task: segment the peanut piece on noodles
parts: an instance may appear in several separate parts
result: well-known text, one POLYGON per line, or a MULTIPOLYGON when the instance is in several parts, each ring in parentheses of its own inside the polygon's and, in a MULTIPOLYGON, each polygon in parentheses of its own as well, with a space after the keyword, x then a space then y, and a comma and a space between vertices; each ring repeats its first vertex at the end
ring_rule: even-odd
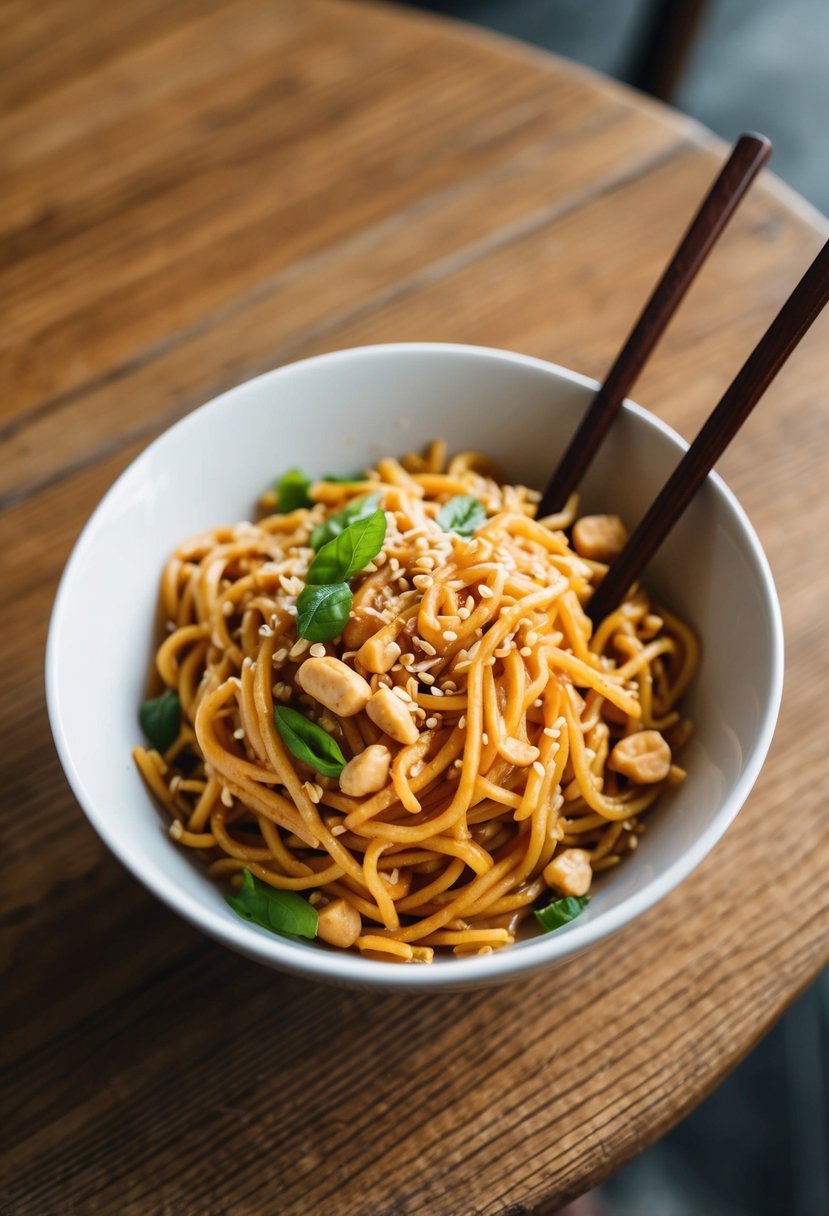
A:
POLYGON ((538 748, 523 740, 514 737, 508 736, 498 744, 498 753, 509 763, 517 767, 527 767, 539 758, 540 752, 538 748))
POLYGON ((592 879, 592 871, 590 863, 590 854, 585 850, 577 848, 568 848, 557 854, 543 871, 543 877, 549 886, 559 891, 562 895, 580 897, 588 892, 592 879))
POLYGON ((402 653, 399 645, 378 633, 366 641, 360 648, 356 656, 357 660, 370 672, 377 674, 382 674, 388 672, 402 653))
POLYGON ((352 905, 342 898, 338 898, 318 909, 317 935, 324 941, 334 946, 348 949, 362 933, 362 921, 359 913, 352 905))
POLYGON ((308 658, 297 671, 297 682, 304 691, 338 716, 345 717, 353 716, 365 708, 371 696, 371 689, 364 679, 340 660, 332 657, 308 658))
POLYGON ((401 700, 385 687, 381 687, 372 696, 366 707, 366 711, 370 719, 388 736, 398 742, 408 745, 417 741, 418 729, 410 712, 401 700))
POLYGON ((573 527, 572 534, 573 545, 579 555, 586 559, 607 562, 618 556, 628 539, 627 532, 620 518, 614 515, 595 515, 583 517, 577 520, 573 527))
POLYGON ((358 797, 381 790, 387 782, 391 757, 389 749, 381 744, 375 744, 367 747, 351 759, 342 770, 339 780, 341 790, 348 796, 358 797))
POLYGON ((657 730, 643 730, 622 739, 614 746, 606 765, 634 782, 647 784, 663 781, 669 774, 672 759, 669 745, 657 730))

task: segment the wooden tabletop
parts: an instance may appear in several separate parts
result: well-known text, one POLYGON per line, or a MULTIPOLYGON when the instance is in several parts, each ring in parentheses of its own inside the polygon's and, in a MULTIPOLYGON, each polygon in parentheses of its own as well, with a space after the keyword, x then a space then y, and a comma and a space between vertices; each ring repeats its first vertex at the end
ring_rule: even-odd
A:
MULTIPOLYGON (((61 570, 81 526, 104 490, 150 438, 194 406, 264 369, 324 350, 387 340, 446 339, 514 348, 601 376, 724 152, 720 143, 681 117, 554 57, 407 10, 310 0, 140 0, 104 6, 92 0, 11 0, 2 19, 2 262, 0 528, 2 563, 2 925, 6 976, 0 995, 3 1213, 272 1213, 376 1216, 547 1213, 609 1174, 681 1118, 730 1071, 826 962, 829 918, 825 703, 829 588, 829 317, 815 327, 720 466, 766 545, 782 598, 787 637, 787 688, 768 765, 737 822, 703 865, 660 906, 585 956, 532 981, 484 993, 415 999, 331 990, 269 972, 211 943, 154 900, 103 848, 69 792, 50 741, 41 678, 48 613, 61 570)), ((744 205, 642 379, 636 397, 690 436, 824 238, 827 222, 767 174, 744 205)))

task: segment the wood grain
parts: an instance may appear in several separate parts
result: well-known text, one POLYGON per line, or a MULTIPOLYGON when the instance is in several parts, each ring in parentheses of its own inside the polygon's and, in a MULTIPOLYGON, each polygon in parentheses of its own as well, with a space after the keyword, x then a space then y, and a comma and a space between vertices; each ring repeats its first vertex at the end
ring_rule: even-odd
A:
MULTIPOLYGON (((706 134, 665 110, 557 60, 405 10, 327 2, 93 5, 92 0, 8 4, 2 22, 3 158, 0 519, 4 580, 0 642, 3 957, 0 1211, 11 1213, 323 1213, 344 1216, 545 1214, 616 1169, 694 1106, 729 1071, 826 962, 828 909, 822 702, 829 672, 825 630, 829 556, 826 498, 828 325, 819 322, 720 464, 757 526, 780 586, 787 637, 787 683, 779 729, 759 783, 733 828, 697 872, 657 908, 587 956, 512 989, 443 998, 380 997, 319 988, 260 969, 211 944, 152 900, 105 851, 70 796, 50 742, 40 676, 48 615, 60 569, 85 518, 118 472, 168 422, 228 385, 284 360, 359 342, 437 337, 517 348, 599 375, 622 341, 722 153, 706 134)), ((766 175, 734 221, 642 378, 637 397, 686 433, 694 431, 828 232, 766 175)))

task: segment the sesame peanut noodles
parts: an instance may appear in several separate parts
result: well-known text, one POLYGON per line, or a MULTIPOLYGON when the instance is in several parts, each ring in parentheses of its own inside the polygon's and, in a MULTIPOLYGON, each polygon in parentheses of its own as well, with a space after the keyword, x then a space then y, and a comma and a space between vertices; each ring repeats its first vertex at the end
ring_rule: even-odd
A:
POLYGON ((535 520, 537 492, 506 483, 490 459, 471 451, 447 459, 445 443, 435 441, 421 454, 383 459, 356 479, 312 482, 304 506, 280 512, 275 493, 264 496, 260 521, 210 529, 178 546, 163 571, 160 597, 167 630, 155 656, 150 695, 166 689, 178 698, 174 737, 133 754, 146 783, 171 817, 169 834, 230 891, 251 878, 276 891, 297 893, 318 914, 320 939, 386 962, 432 962, 435 951, 482 955, 512 944, 522 923, 551 901, 587 898, 593 875, 614 867, 637 846, 645 814, 663 791, 685 777, 673 759, 692 729, 675 708, 699 661, 697 640, 690 629, 636 588, 595 630, 583 609, 626 537, 616 516, 578 516, 575 495, 559 515, 535 520), (356 574, 342 579, 342 629, 323 641, 300 636, 302 594, 314 559, 313 532, 369 498, 386 528, 380 547, 356 574), (289 729, 298 723, 340 761, 312 763, 289 729), (473 502, 470 518, 453 530, 448 516, 473 502))

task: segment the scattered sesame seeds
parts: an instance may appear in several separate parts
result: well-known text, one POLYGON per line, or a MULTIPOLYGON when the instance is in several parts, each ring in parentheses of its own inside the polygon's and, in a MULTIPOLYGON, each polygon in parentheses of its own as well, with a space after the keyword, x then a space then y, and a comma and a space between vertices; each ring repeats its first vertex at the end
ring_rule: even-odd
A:
POLYGON ((226 786, 222 786, 220 797, 220 800, 225 807, 232 808, 234 803, 233 796, 230 791, 226 786))
POLYGON ((457 686, 455 682, 451 680, 445 680, 442 685, 444 691, 448 693, 457 691, 457 686))
POLYGON ((168 832, 172 839, 176 840, 180 839, 183 834, 183 828, 181 823, 179 820, 175 820, 169 825, 168 832))
POLYGON ((324 644, 320 642, 316 642, 310 646, 309 652, 312 657, 321 658, 326 655, 326 649, 324 644))
POLYGON ((458 729, 465 729, 467 722, 467 717, 464 713, 459 719, 458 724, 458 729))
POLYGON ((533 702, 533 708, 541 708, 543 704, 542 698, 536 698, 533 702))
POLYGON ((240 726, 240 727, 233 731, 233 737, 238 740, 241 740, 245 738, 245 732, 244 728, 240 726))
POLYGON ((438 725, 438 717, 432 716, 425 720, 425 726, 429 729, 435 729, 438 725))
POLYGON ((493 590, 486 584, 481 584, 479 587, 479 593, 481 597, 486 599, 493 598, 494 594, 493 590))
POLYGON ((401 701, 408 702, 410 699, 408 692, 402 687, 396 686, 392 688, 392 693, 400 699, 401 701))
POLYGON ((466 598, 464 607, 471 613, 475 606, 474 598, 470 593, 466 598))
POLYGON ((523 657, 530 657, 533 652, 531 646, 522 646, 519 651, 519 654, 523 657))
POLYGON ((331 834, 334 836, 339 836, 344 834, 348 831, 344 824, 338 824, 331 829, 331 834))
POLYGON ((259 636, 265 638, 272 637, 274 632, 272 628, 268 624, 263 623, 259 628, 258 632, 259 636))
POLYGON ((420 536, 414 541, 414 546, 417 551, 422 553, 429 548, 429 543, 425 536, 420 536))
POLYGON ((278 682, 273 688, 273 694, 276 699, 282 702, 290 701, 292 693, 291 686, 285 682, 278 682))
POLYGON ((427 672, 423 672, 419 675, 422 682, 428 685, 434 685, 434 676, 427 672))
POLYGON ((389 560, 389 566, 391 571, 395 572, 399 571, 400 567, 400 561, 395 557, 391 557, 389 560))
POLYGON ((295 659, 301 656, 310 646, 308 639, 300 638, 292 646, 289 651, 289 657, 295 659))
POLYGON ((400 655, 398 661, 402 667, 407 667, 413 664, 415 660, 415 656, 412 652, 408 652, 400 655))
POLYGON ((288 657, 288 649, 283 647, 275 652, 272 657, 272 661, 275 665, 279 665, 285 662, 288 657))
POLYGON ((445 694, 442 688, 435 686, 431 690, 431 695, 441 697, 445 694))
POLYGON ((444 630, 442 635, 444 640, 450 643, 456 641, 458 636, 456 632, 452 630, 444 630))
POLYGON ((489 738, 487 732, 482 732, 481 737, 481 741, 484 746, 488 746, 489 742, 489 738))
POLYGON ((410 585, 407 579, 401 576, 397 581, 397 585, 400 591, 405 592, 410 590, 410 585))
POLYGON ((542 779, 545 775, 545 770, 544 766, 540 760, 535 760, 532 765, 533 769, 542 779))
POLYGON ((171 779, 169 783, 169 791, 174 794, 178 789, 181 784, 182 778, 180 775, 176 774, 171 779))
POLYGON ((434 657, 437 653, 436 649, 432 644, 425 640, 416 637, 413 640, 414 644, 418 646, 427 654, 434 657))
POLYGON ((454 768, 458 769, 462 768, 463 764, 462 759, 458 758, 454 760, 453 765, 454 768))
POLYGON ((388 876, 388 881, 391 886, 395 886, 399 879, 399 869, 395 867, 388 876))
POLYGON ((424 573, 422 574, 416 574, 412 580, 414 587, 420 590, 426 590, 433 586, 435 580, 429 575, 424 573))
POLYGON ((253 660, 248 656, 243 657, 242 666, 243 669, 253 669, 255 665, 253 660))

